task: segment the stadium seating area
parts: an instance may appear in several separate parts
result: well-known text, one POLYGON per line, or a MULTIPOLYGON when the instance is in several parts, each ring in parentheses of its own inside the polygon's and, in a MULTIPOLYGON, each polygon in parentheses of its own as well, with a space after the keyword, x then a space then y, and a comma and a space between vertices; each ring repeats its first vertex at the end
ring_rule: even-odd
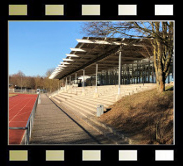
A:
POLYGON ((137 84, 121 85, 121 93, 122 94, 118 95, 118 86, 116 85, 112 85, 98 86, 98 92, 96 95, 95 90, 96 86, 90 86, 84 87, 84 91, 83 92, 83 87, 77 87, 67 86, 67 89, 65 88, 49 96, 52 100, 61 105, 73 111, 77 111, 79 113, 83 116, 88 117, 96 116, 97 110, 97 106, 99 105, 103 105, 104 107, 104 111, 107 109, 118 100, 127 95, 131 95, 142 91, 147 90, 154 88, 157 85, 152 83, 147 83, 145 84, 137 84))

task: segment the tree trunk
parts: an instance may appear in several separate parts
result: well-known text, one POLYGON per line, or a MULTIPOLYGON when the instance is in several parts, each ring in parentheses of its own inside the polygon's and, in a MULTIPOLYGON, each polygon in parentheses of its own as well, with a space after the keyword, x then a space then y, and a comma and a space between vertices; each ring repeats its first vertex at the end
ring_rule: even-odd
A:
POLYGON ((165 91, 165 78, 164 73, 160 70, 162 69, 158 70, 158 74, 157 72, 156 77, 158 77, 157 88, 158 91, 161 92, 165 91))
POLYGON ((161 92, 165 91, 165 82, 164 81, 160 81, 160 85, 159 92, 161 92))
MULTIPOLYGON (((165 91, 165 75, 163 71, 163 60, 162 62, 163 54, 163 49, 164 51, 161 41, 158 39, 156 39, 156 46, 154 51, 155 55, 153 56, 155 56, 154 60, 156 60, 155 62, 156 72, 157 88, 158 91, 161 92, 165 91)), ((158 35, 159 33, 159 28, 160 26, 158 22, 156 22, 155 25, 156 31, 158 35)))

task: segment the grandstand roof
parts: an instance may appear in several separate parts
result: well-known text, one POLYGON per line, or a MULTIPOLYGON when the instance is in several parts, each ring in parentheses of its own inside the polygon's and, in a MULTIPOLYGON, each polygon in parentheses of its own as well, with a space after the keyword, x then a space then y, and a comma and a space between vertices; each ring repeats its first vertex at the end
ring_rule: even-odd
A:
POLYGON ((77 76, 79 76, 83 74, 82 69, 85 69, 85 74, 87 75, 91 75, 95 73, 95 64, 98 63, 98 72, 101 72, 102 70, 106 70, 111 68, 118 67, 119 50, 120 51, 122 52, 122 64, 131 64, 135 62, 133 61, 141 60, 149 57, 153 55, 153 50, 150 39, 139 39, 117 38, 110 38, 88 37, 84 37, 81 39, 75 39, 79 42, 78 43, 75 47, 76 48, 70 48, 71 50, 70 54, 66 54, 66 58, 63 58, 63 60, 53 72, 50 76, 49 78, 52 79, 61 79, 77 72, 77 76))

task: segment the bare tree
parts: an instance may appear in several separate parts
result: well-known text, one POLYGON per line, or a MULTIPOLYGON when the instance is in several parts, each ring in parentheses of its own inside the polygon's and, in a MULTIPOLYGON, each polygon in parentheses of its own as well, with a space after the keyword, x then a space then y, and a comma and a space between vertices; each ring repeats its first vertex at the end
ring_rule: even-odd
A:
POLYGON ((173 53, 173 22, 168 21, 166 22, 153 22, 147 21, 149 22, 88 22, 84 24, 82 28, 82 32, 84 32, 88 35, 90 36, 101 37, 117 37, 126 38, 141 39, 145 38, 150 40, 153 48, 154 64, 156 75, 157 88, 159 92, 161 92, 165 90, 165 81, 170 71, 170 64, 172 59, 173 53))
POLYGON ((44 78, 38 75, 35 77, 34 76, 35 86, 36 90, 38 88, 43 89, 44 85, 44 80, 43 82, 44 78))
POLYGON ((35 89, 35 81, 34 77, 28 76, 27 76, 24 78, 26 82, 25 85, 25 87, 33 89, 35 89))
POLYGON ((42 89, 46 89, 51 92, 56 90, 58 89, 58 85, 60 85, 59 82, 59 80, 53 80, 49 79, 49 77, 53 71, 55 69, 48 69, 46 73, 46 76, 44 77, 39 75, 35 76, 27 76, 21 71, 20 71, 17 73, 9 76, 9 83, 13 84, 13 86, 23 87, 35 89, 39 88, 42 89))
POLYGON ((49 77, 54 70, 55 69, 48 69, 46 73, 46 77, 44 79, 44 83, 45 87, 48 91, 52 92, 58 89, 59 80, 55 79, 49 79, 49 77))

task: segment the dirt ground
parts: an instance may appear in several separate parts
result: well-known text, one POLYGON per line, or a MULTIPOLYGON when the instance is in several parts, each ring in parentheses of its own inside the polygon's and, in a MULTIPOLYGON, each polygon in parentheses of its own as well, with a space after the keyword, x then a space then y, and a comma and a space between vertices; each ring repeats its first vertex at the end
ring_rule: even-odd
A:
POLYGON ((111 106, 111 110, 105 113, 98 119, 103 122, 116 129, 130 139, 130 144, 173 144, 173 86, 167 86, 165 92, 161 93, 157 93, 156 89, 149 90, 144 92, 142 92, 129 96, 124 97, 113 105, 111 106))

